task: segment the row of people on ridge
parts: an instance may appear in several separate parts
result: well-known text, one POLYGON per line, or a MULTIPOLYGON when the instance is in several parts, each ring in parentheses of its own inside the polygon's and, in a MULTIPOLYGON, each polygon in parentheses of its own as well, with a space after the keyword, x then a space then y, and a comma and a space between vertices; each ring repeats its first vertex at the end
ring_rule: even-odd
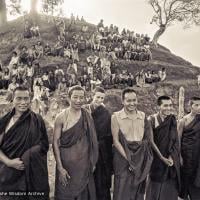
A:
MULTIPOLYGON (((199 154, 200 144, 199 140, 200 98, 194 97, 190 99, 191 112, 180 120, 177 127, 176 117, 172 114, 173 106, 172 98, 163 95, 157 99, 158 113, 147 117, 144 112, 137 109, 138 99, 136 92, 131 88, 127 88, 122 91, 122 97, 123 109, 110 115, 103 103, 105 96, 104 88, 97 88, 94 93, 93 101, 89 105, 84 105, 85 99, 85 90, 79 86, 73 86, 69 91, 70 106, 60 113, 55 120, 53 146, 56 164, 55 200, 67 199, 72 200, 78 199, 83 200, 110 200, 111 176, 114 171, 114 187, 113 200, 144 200, 168 200, 170 194, 170 199, 177 200, 179 195, 184 199, 189 196, 191 200, 196 200, 200 198, 200 175, 199 154), (112 139, 114 146, 112 155, 112 139), (148 185, 145 184, 148 176, 148 185), (146 197, 143 196, 146 190, 146 197)), ((29 90, 24 87, 18 87, 14 90, 13 101, 14 109, 0 119, 0 178, 0 191, 5 192, 9 191, 18 192, 28 195, 26 191, 37 192, 37 199, 45 200, 49 199, 49 190, 47 165, 48 139, 44 122, 41 116, 32 112, 29 108, 31 102, 29 90)), ((9 197, 9 199, 28 199, 24 197, 9 197)))

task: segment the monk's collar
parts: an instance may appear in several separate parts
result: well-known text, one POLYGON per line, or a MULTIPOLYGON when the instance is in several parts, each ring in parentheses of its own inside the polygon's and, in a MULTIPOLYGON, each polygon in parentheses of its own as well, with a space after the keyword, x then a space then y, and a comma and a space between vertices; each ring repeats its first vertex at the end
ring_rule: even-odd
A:
POLYGON ((166 120, 170 115, 166 116, 164 116, 159 112, 158 111, 157 115, 160 119, 162 122, 166 120))
POLYGON ((121 111, 120 115, 121 119, 126 119, 127 118, 132 119, 132 117, 133 115, 133 118, 142 119, 143 119, 139 111, 136 109, 136 113, 132 115, 132 116, 126 112, 124 108, 121 110, 121 111))

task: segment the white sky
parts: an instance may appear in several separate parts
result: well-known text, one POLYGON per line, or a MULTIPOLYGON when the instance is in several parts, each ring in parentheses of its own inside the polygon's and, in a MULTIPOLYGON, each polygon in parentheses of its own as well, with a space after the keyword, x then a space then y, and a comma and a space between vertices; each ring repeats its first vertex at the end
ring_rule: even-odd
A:
MULTIPOLYGON (((148 33, 152 37, 157 28, 155 25, 150 25, 151 17, 154 14, 149 4, 148 6, 147 0, 65 0, 64 6, 62 8, 68 18, 72 13, 76 16, 77 14, 80 18, 82 16, 89 22, 96 24, 101 20, 99 19, 104 19, 104 24, 107 25, 113 24, 119 26, 120 29, 127 28, 136 32, 141 33, 148 33)), ((170 49, 175 54, 184 58, 189 61, 195 65, 200 66, 200 27, 195 27, 188 29, 184 30, 181 25, 177 24, 169 28, 160 39, 159 43, 170 49)), ((22 4, 25 11, 30 7, 30 0, 22 0, 22 4)))

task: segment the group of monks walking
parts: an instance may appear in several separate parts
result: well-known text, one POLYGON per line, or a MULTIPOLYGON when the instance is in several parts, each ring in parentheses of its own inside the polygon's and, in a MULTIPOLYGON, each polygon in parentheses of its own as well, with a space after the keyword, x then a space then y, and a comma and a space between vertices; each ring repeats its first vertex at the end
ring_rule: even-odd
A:
MULTIPOLYGON (((192 97, 189 102, 191 111, 178 122, 173 114, 173 100, 168 96, 160 96, 157 100, 158 112, 148 117, 145 113, 137 109, 138 101, 137 93, 131 88, 126 88, 122 92, 123 109, 111 115, 103 103, 105 98, 105 90, 100 87, 95 88, 93 99, 90 104, 85 105, 85 90, 79 86, 74 86, 68 91, 70 106, 56 116, 54 128, 53 148, 56 162, 55 189, 55 200, 162 200, 178 200, 179 197, 185 200, 200 200, 200 97, 192 97), (111 195, 112 177, 114 173, 114 180, 113 195, 111 195)), ((49 200, 49 188, 47 162, 47 154, 49 147, 48 137, 43 118, 39 115, 30 110, 31 100, 29 90, 23 86, 18 86, 13 93, 13 109, 0 119, 0 200, 49 200)))

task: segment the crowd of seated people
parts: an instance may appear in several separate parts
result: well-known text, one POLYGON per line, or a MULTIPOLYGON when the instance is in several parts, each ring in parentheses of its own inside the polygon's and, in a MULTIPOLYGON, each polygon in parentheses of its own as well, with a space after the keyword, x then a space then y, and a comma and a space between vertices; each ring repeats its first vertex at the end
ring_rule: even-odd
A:
MULTIPOLYGON (((105 52, 109 54, 113 60, 120 59, 126 60, 128 61, 132 60, 139 61, 148 61, 152 59, 152 54, 150 50, 150 37, 146 34, 140 34, 133 31, 123 29, 120 34, 118 27, 111 24, 109 27, 103 25, 103 20, 97 25, 97 29, 91 34, 85 34, 88 30, 88 26, 82 22, 82 31, 76 33, 70 34, 68 28, 66 28, 65 22, 63 18, 58 18, 55 22, 57 33, 57 41, 51 47, 48 43, 43 45, 44 54, 48 56, 58 56, 70 58, 79 61, 79 53, 89 49, 98 53, 100 57, 104 56, 105 52)), ((36 37, 40 36, 39 28, 34 21, 32 24, 27 20, 25 20, 24 36, 25 38, 36 37)), ((71 20, 71 24, 74 25, 77 20, 84 22, 85 21, 83 18, 80 20, 75 18, 72 13, 71 20)), ((33 51, 35 50, 33 47, 33 51)))
POLYGON ((73 59, 66 66, 62 67, 58 65, 54 66, 52 70, 46 69, 41 67, 39 62, 38 57, 45 56, 44 49, 40 47, 42 43, 38 42, 37 44, 37 48, 32 46, 31 49, 23 46, 18 54, 15 50, 13 53, 8 66, 4 66, 0 63, 0 89, 8 90, 8 100, 11 100, 11 94, 18 85, 25 85, 29 87, 33 94, 34 105, 39 101, 43 108, 42 112, 46 111, 47 106, 50 95, 54 95, 56 92, 60 94, 67 93, 68 89, 73 86, 78 84, 85 88, 86 91, 90 91, 98 86, 102 86, 106 89, 110 89, 114 88, 118 89, 122 89, 128 86, 130 87, 135 86, 142 87, 146 84, 150 84, 156 82, 166 80, 166 71, 164 67, 156 73, 150 70, 142 71, 136 74, 132 74, 127 70, 120 71, 119 68, 107 52, 104 57, 100 57, 93 52, 86 58, 86 64, 82 66, 79 63, 77 59, 73 59))
POLYGON ((94 50, 105 51, 109 53, 113 58, 114 59, 123 59, 127 60, 146 61, 152 59, 152 55, 150 49, 150 37, 146 34, 142 34, 136 33, 133 31, 123 29, 120 34, 118 27, 111 24, 109 28, 108 26, 104 27, 103 20, 101 20, 97 26, 97 31, 93 34, 91 39, 92 41, 92 47, 94 50))
MULTIPOLYGON (((31 26, 30 23, 27 19, 25 22, 24 38, 40 37, 35 43, 30 46, 22 46, 13 52, 7 67, 0 64, 0 89, 8 90, 11 93, 18 85, 27 84, 33 93, 35 99, 39 99, 41 101, 46 101, 50 95, 57 91, 57 92, 62 93, 67 92, 68 88, 74 85, 78 84, 85 88, 87 92, 100 85, 107 89, 112 88, 122 88, 126 86, 132 86, 136 85, 142 87, 147 83, 149 84, 160 81, 164 81, 166 77, 166 71, 164 68, 157 73, 153 71, 142 71, 137 74, 132 74, 126 70, 120 71, 115 61, 119 59, 143 61, 150 60, 152 56, 150 51, 149 44, 150 38, 146 35, 138 34, 128 30, 123 29, 121 33, 119 33, 118 27, 112 25, 108 28, 103 26, 103 19, 97 26, 97 31, 93 32, 89 37, 85 32, 88 28, 83 22, 82 25, 84 30, 79 33, 69 34, 66 29, 64 20, 58 21, 56 25, 58 31, 57 40, 54 44, 44 43, 40 35, 39 27, 34 22, 31 26), (40 59, 49 56, 59 56, 69 61, 64 68, 58 65, 53 68, 53 70, 46 70, 40 66, 40 59), (84 60, 80 60, 80 53, 86 51, 90 53, 88 57, 84 60)), ((73 21, 75 17, 71 16, 71 20, 73 21)), ((84 21, 83 17, 80 21, 84 21)), ((75 19, 76 21, 80 19, 75 19)))
POLYGON ((31 23, 33 22, 30 22, 30 20, 26 19, 24 23, 24 32, 23 34, 24 38, 35 38, 40 37, 40 34, 39 27, 35 22, 31 23))

